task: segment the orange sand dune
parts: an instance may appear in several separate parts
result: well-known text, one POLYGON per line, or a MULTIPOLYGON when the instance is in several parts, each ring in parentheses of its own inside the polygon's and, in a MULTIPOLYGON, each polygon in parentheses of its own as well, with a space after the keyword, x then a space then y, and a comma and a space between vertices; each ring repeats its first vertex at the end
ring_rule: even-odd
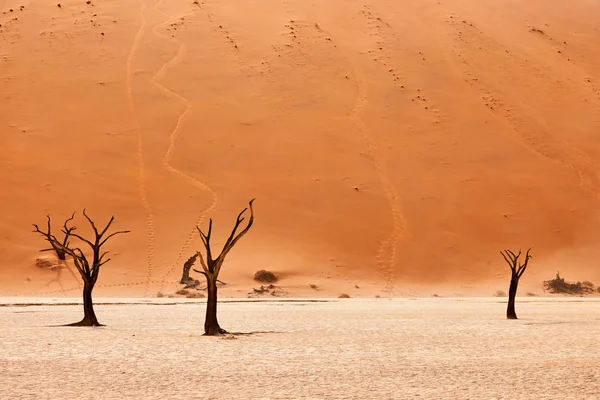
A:
POLYGON ((504 288, 508 268, 497 252, 503 248, 534 247, 532 265, 522 284, 535 289, 558 269, 566 278, 599 281, 600 195, 598 130, 600 123, 600 2, 587 0, 486 1, 464 0, 352 1, 266 0, 261 2, 218 0, 67 1, 63 2, 0 0, 0 185, 0 295, 78 295, 78 281, 68 272, 43 271, 33 265, 44 243, 31 232, 31 223, 44 223, 45 214, 52 213, 56 229, 72 211, 79 210, 78 226, 85 231, 80 210, 85 207, 100 223, 116 214, 115 228, 134 231, 109 243, 114 260, 105 266, 96 293, 142 296, 175 289, 182 263, 200 246, 193 229, 214 217, 218 245, 227 236, 238 211, 256 196, 256 225, 231 254, 221 275, 234 293, 246 294, 255 270, 265 268, 282 275, 281 285, 300 292, 314 282, 329 294, 364 287, 369 293, 410 294, 419 288, 444 287, 451 293, 504 288))

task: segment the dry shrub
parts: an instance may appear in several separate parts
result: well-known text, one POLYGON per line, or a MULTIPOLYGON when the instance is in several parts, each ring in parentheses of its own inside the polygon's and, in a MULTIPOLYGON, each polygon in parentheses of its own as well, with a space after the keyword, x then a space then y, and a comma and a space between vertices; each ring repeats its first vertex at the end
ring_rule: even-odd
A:
POLYGON ((175 294, 178 295, 188 295, 189 293, 189 291, 185 289, 183 289, 176 291, 175 294))
POLYGON ((555 278, 550 280, 544 281, 543 284, 544 288, 552 293, 577 294, 584 294, 593 292, 593 284, 587 281, 581 282, 570 283, 565 281, 564 278, 560 277, 559 273, 558 271, 555 278))
POLYGON ((527 292, 526 295, 532 297, 538 296, 536 294, 531 292, 527 292))
POLYGON ((338 298, 349 298, 351 297, 347 294, 344 293, 340 295, 339 294, 338 298))
POLYGON ((265 286, 261 285, 260 288, 253 288, 253 291, 248 293, 249 297, 257 297, 261 296, 265 294, 270 294, 271 296, 280 297, 285 296, 287 293, 280 287, 276 286, 272 284, 267 285, 269 286, 265 286))
POLYGON ((55 269, 56 267, 56 265, 51 261, 46 259, 38 258, 35 261, 35 266, 39 268, 48 269, 55 269))
POLYGON ((318 286, 315 284, 310 284, 310 287, 315 290, 318 290, 318 286))
POLYGON ((254 280, 260 282, 264 282, 268 283, 277 282, 278 279, 273 272, 265 270, 258 270, 254 275, 254 280))
POLYGON ((501 290, 497 290, 494 295, 496 297, 506 297, 506 293, 501 290))
POLYGON ((186 298, 205 298, 205 295, 203 293, 197 292, 191 292, 186 294, 186 298))
POLYGON ((165 295, 161 292, 158 292, 156 296, 158 298, 163 298, 164 296, 165 295))

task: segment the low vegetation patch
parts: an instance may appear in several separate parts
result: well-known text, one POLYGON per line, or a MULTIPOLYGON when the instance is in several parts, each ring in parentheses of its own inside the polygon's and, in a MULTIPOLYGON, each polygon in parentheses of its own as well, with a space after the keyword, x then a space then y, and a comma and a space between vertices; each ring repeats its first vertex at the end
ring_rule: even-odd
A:
POLYGON ((506 297, 506 293, 501 290, 497 290, 494 295, 496 297, 506 297))
POLYGON ((352 298, 347 294, 344 293, 340 295, 339 294, 338 298, 352 298))
POLYGON ((568 294, 586 294, 594 292, 594 286, 591 282, 587 281, 571 283, 564 280, 565 279, 560 276, 558 271, 554 279, 548 280, 543 282, 544 289, 552 293, 561 294, 559 293, 568 294))
POLYGON ((263 282, 270 283, 277 282, 278 279, 274 273, 270 271, 264 270, 258 270, 254 275, 254 280, 259 282, 263 282))
POLYGON ((272 296, 281 297, 287 294, 281 287, 271 284, 267 286, 260 285, 260 288, 253 288, 252 292, 248 292, 248 297, 252 298, 253 297, 257 297, 268 294, 272 296))
POLYGON ((190 292, 189 291, 185 289, 183 289, 176 291, 175 294, 178 295, 188 295, 190 292))
POLYGON ((46 259, 38 258, 35 261, 35 266, 39 268, 45 269, 49 269, 53 270, 57 268, 57 265, 55 264, 51 261, 46 259))

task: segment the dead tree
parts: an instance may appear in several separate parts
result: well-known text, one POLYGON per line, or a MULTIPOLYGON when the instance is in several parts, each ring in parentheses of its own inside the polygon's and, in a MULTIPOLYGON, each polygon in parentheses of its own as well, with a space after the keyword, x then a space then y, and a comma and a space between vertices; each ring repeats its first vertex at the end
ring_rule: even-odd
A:
POLYGON ((180 284, 186 284, 191 281, 192 281, 192 278, 190 278, 189 273, 191 268, 195 262, 197 257, 198 257, 198 254, 195 254, 189 258, 184 264, 183 268, 182 277, 180 281, 180 284))
POLYGON ((71 234, 76 228, 75 226, 69 227, 68 223, 74 219, 75 213, 73 213, 71 217, 66 220, 63 226, 63 230, 62 231, 65 235, 62 241, 59 241, 56 236, 51 233, 51 220, 50 215, 47 215, 47 231, 45 232, 39 229, 38 225, 34 224, 35 229, 34 232, 41 234, 50 244, 51 248, 42 249, 41 252, 54 251, 60 261, 66 261, 67 252, 63 249, 69 246, 69 238, 71 234))
POLYGON ((518 319, 515 310, 515 301, 519 280, 527 268, 529 260, 533 257, 529 254, 531 249, 527 250, 525 259, 523 264, 519 264, 519 258, 521 255, 521 250, 516 254, 510 250, 505 250, 500 252, 503 257, 508 264, 511 270, 511 279, 509 289, 509 296, 507 310, 507 319, 518 319))
MULTIPOLYGON (((75 266, 81 276, 84 283, 83 296, 84 316, 82 320, 76 323, 70 324, 67 326, 102 326, 98 321, 93 308, 92 292, 98 278, 101 267, 112 259, 105 258, 108 252, 101 251, 103 245, 112 237, 118 234, 127 233, 130 231, 120 231, 114 232, 105 236, 114 219, 113 215, 100 233, 94 223, 84 209, 83 214, 91 226, 94 232, 95 238, 91 241, 73 232, 77 228, 73 227, 69 228, 65 225, 62 232, 77 238, 88 245, 92 252, 92 261, 90 262, 82 250, 78 247, 73 247, 67 243, 64 245, 51 236, 49 236, 53 247, 59 248, 72 258, 75 266)), ((40 230, 34 225, 36 232, 40 230)))
POLYGON ((194 269, 194 271, 204 275, 206 279, 208 292, 207 299, 207 307, 204 327, 205 335, 217 335, 226 333, 228 332, 220 327, 217 318, 217 283, 219 274, 225 257, 242 236, 246 234, 253 224, 254 219, 253 206, 254 198, 249 203, 250 213, 250 217, 245 228, 236 234, 238 228, 245 218, 243 215, 248 208, 244 208, 238 215, 234 227, 221 252, 217 258, 213 259, 211 247, 212 219, 210 219, 208 230, 206 234, 197 227, 206 252, 206 261, 200 251, 196 252, 202 267, 202 271, 194 269))

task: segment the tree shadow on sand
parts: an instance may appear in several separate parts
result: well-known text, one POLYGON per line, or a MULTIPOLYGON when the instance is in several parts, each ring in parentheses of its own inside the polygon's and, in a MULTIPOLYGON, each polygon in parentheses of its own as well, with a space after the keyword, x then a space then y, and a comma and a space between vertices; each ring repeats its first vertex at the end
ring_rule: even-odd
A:
POLYGON ((255 335, 264 334, 282 334, 287 332, 269 331, 251 331, 249 332, 229 332, 218 335, 207 335, 205 334, 201 335, 202 337, 215 336, 217 337, 225 340, 230 339, 236 339, 239 337, 251 336, 255 335))

